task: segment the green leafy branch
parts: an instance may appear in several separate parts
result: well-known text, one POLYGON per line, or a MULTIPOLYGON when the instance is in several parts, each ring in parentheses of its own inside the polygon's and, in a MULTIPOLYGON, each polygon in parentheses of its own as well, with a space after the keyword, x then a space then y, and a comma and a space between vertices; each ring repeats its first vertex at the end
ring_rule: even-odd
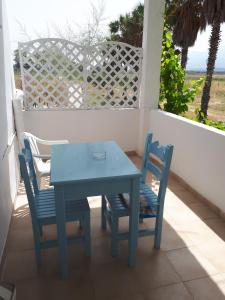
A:
POLYGON ((161 68, 160 93, 160 107, 166 111, 176 114, 180 114, 185 113, 188 109, 188 103, 193 102, 203 83, 203 79, 192 81, 191 86, 185 83, 185 72, 181 65, 180 60, 180 52, 174 48, 172 41, 172 37, 171 33, 166 25, 164 29, 162 49, 161 68))

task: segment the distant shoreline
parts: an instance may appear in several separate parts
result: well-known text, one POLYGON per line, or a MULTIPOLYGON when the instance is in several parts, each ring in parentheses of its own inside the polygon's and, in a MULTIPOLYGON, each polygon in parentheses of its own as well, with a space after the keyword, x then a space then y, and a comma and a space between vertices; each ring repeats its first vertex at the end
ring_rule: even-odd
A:
MULTIPOLYGON (((187 69, 186 72, 189 73, 206 73, 206 70, 204 69, 187 69)), ((225 74, 225 68, 216 68, 214 72, 215 75, 215 73, 220 74, 225 74)))
MULTIPOLYGON (((186 73, 190 75, 197 75, 204 74, 205 76, 206 71, 204 70, 186 70, 186 73)), ((218 70, 218 69, 214 71, 214 75, 225 75, 225 69, 221 70, 218 70)))

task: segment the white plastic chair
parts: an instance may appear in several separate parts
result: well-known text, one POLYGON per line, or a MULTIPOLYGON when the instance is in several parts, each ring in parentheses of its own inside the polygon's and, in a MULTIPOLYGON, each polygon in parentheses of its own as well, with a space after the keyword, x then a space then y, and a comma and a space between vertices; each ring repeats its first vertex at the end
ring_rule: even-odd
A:
POLYGON ((50 174, 50 161, 51 157, 50 154, 46 155, 47 154, 41 154, 38 145, 39 144, 43 145, 48 146, 59 144, 67 144, 70 142, 67 140, 44 140, 39 138, 32 134, 27 132, 23 132, 21 139, 22 139, 21 142, 23 146, 23 141, 25 138, 29 141, 32 152, 33 157, 38 178, 40 184, 40 181, 41 177, 49 176, 50 174))

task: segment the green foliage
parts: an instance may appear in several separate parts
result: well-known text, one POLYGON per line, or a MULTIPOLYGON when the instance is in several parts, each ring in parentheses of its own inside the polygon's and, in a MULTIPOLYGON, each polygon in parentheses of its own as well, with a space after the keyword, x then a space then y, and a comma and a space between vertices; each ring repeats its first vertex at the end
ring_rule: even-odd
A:
POLYGON ((163 40, 162 51, 161 66, 161 70, 160 93, 160 106, 166 111, 176 114, 182 114, 188 110, 188 106, 187 104, 193 101, 201 86, 203 81, 203 79, 193 81, 190 87, 185 82, 185 72, 181 65, 180 60, 180 52, 174 49, 172 42, 172 36, 170 32, 165 25, 163 40))
POLYGON ((197 115, 200 111, 199 109, 195 111, 196 115, 196 117, 187 117, 186 115, 186 119, 187 118, 200 123, 204 123, 206 125, 216 128, 220 130, 225 131, 225 122, 223 121, 216 121, 208 119, 204 117, 204 122, 199 120, 199 116, 197 115))
POLYGON ((204 113, 200 108, 196 108, 195 111, 196 118, 197 122, 201 122, 200 123, 206 124, 207 120, 207 117, 204 113))
POLYGON ((209 120, 207 118, 206 123, 206 125, 214 127, 221 130, 225 131, 225 122, 221 121, 217 121, 209 120))
POLYGON ((225 122, 221 121, 216 121, 208 119, 205 115, 200 109, 197 109, 195 110, 196 118, 193 119, 196 121, 202 123, 206 125, 211 126, 218 129, 225 131, 225 122))

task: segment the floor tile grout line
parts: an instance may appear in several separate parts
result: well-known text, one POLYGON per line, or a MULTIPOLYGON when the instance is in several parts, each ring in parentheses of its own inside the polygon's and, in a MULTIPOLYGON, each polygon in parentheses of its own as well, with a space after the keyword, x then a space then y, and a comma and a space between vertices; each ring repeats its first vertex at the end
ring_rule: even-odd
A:
POLYGON ((180 275, 177 271, 174 266, 170 260, 167 256, 166 254, 165 254, 168 261, 173 270, 178 277, 178 279, 179 277, 182 283, 182 279, 180 275))
POLYGON ((158 287, 151 288, 147 291, 151 291, 156 290, 162 288, 164 288, 177 285, 182 284, 183 284, 189 295, 193 298, 192 292, 191 294, 189 291, 184 284, 184 283, 182 280, 181 282, 166 284, 167 285, 162 285, 158 287))
POLYGON ((183 282, 184 284, 189 282, 201 279, 209 278, 215 276, 223 274, 225 275, 225 272, 219 272, 211 275, 209 274, 205 276, 198 277, 193 279, 185 280, 183 282))
MULTIPOLYGON (((218 271, 212 274, 209 274, 204 276, 200 276, 192 279, 187 280, 183 280, 182 277, 181 280, 183 283, 186 282, 194 280, 197 280, 202 278, 206 278, 208 277, 217 275, 222 274, 224 273, 225 275, 225 272, 220 272, 218 271)), ((179 274, 176 270, 172 263, 169 259, 168 257, 169 262, 173 265, 172 266, 177 274, 181 277, 179 274)), ((204 260, 205 258, 210 265, 212 263, 207 259, 208 258, 204 256, 204 260)), ((197 246, 193 246, 197 248, 197 249, 200 253, 201 255, 202 253, 197 246)), ((170 250, 171 252, 174 250, 170 250)), ((186 248, 181 248, 183 249, 187 248, 185 247, 186 248)), ((178 250, 180 250, 179 248, 178 250)))

